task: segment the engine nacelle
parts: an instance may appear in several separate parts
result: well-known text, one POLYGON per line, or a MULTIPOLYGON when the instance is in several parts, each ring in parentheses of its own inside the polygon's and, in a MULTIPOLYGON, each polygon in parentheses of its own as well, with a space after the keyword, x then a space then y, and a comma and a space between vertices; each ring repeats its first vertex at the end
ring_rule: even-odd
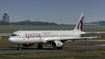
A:
POLYGON ((34 45, 35 44, 22 44, 22 46, 27 47, 34 45))
POLYGON ((53 43, 52 41, 52 46, 56 48, 61 47, 64 45, 61 41, 54 41, 53 43))

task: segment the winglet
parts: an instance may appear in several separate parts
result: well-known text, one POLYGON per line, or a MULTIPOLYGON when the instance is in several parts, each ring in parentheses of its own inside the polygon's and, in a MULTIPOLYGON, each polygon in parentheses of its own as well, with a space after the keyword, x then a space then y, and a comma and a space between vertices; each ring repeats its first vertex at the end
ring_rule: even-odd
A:
POLYGON ((83 25, 84 13, 82 13, 80 17, 78 22, 75 27, 74 30, 78 30, 82 31, 83 25))

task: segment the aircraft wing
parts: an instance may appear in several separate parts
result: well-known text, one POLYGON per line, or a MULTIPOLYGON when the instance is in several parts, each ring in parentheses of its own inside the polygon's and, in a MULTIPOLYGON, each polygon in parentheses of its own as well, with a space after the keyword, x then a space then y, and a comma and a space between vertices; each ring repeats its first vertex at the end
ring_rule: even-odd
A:
POLYGON ((90 39, 99 38, 99 36, 96 36, 92 37, 57 37, 49 38, 45 38, 45 39, 47 42, 52 41, 59 40, 63 41, 72 40, 83 40, 90 39))
POLYGON ((85 34, 105 34, 105 32, 85 32, 85 34))

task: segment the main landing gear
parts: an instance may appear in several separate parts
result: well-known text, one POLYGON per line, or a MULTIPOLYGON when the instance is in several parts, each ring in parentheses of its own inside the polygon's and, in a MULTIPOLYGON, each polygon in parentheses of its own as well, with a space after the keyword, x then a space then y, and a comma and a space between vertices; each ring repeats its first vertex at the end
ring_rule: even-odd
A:
POLYGON ((43 49, 43 47, 40 43, 37 47, 39 49, 43 49))
MULTIPOLYGON (((43 49, 43 45, 40 44, 36 47, 39 49, 43 49)), ((21 50, 21 44, 18 44, 19 48, 18 46, 17 50, 21 50)))
POLYGON ((62 50, 62 47, 57 47, 58 50, 62 50))

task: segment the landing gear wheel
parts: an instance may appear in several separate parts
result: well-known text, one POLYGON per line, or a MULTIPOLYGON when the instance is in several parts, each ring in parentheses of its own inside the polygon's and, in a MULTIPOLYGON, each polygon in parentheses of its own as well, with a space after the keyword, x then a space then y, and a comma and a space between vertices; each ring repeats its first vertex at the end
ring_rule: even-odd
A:
POLYGON ((17 50, 21 50, 21 48, 17 48, 17 50))
POLYGON ((63 48, 61 47, 57 47, 58 50, 61 50, 63 48))
POLYGON ((37 47, 39 49, 43 49, 43 46, 39 44, 37 47))
POLYGON ((19 46, 17 49, 17 50, 21 50, 21 44, 17 45, 19 46))

